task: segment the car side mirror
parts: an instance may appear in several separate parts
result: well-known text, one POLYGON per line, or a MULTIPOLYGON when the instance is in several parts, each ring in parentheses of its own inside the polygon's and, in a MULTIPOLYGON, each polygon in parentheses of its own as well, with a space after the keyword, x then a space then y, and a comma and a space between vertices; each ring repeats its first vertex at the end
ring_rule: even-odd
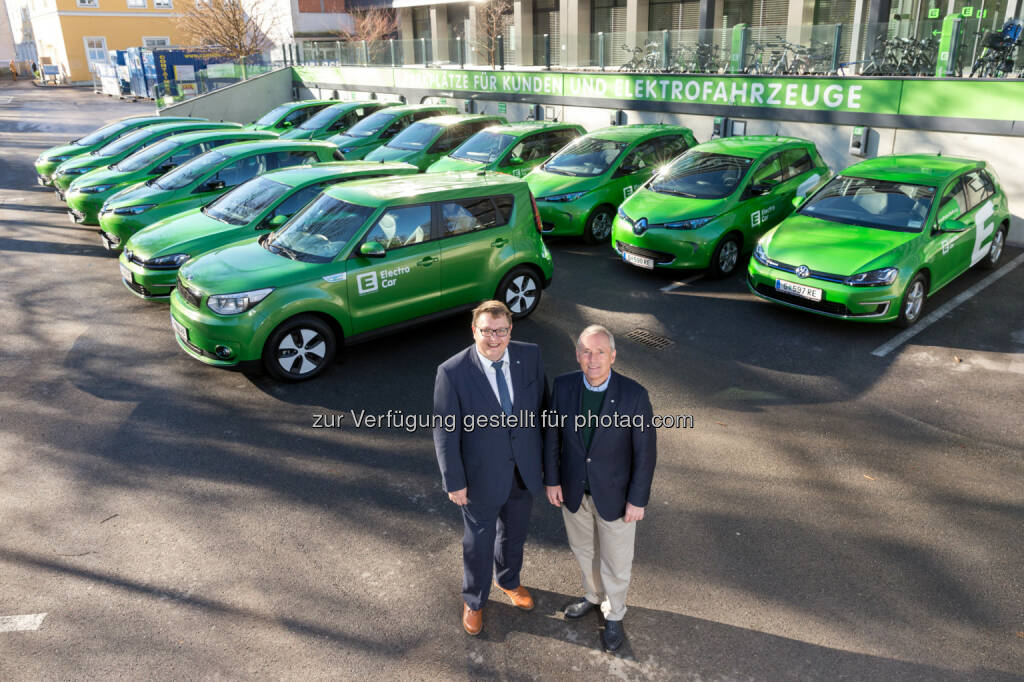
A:
POLYGON ((751 184, 748 189, 748 194, 751 196, 762 196, 770 192, 773 186, 766 184, 759 184, 751 184))
POLYGON ((520 164, 524 163, 524 158, 517 156, 513 156, 508 159, 507 164, 509 165, 520 164))
POLYGON ((370 241, 362 244, 359 248, 359 255, 370 258, 382 258, 386 256, 386 251, 384 247, 380 242, 374 241, 370 241))
POLYGON ((275 229, 285 224, 291 216, 283 214, 278 214, 269 218, 263 222, 261 229, 275 229))
POLYGON ((211 180, 207 182, 200 186, 199 190, 203 192, 215 191, 220 190, 226 187, 225 181, 217 179, 215 180, 211 180))
POLYGON ((177 164, 171 163, 165 163, 156 168, 154 172, 158 174, 162 174, 167 172, 175 168, 177 164))
POLYGON ((806 196, 797 195, 792 198, 792 204, 794 208, 798 208, 806 201, 806 196))
POLYGON ((281 123, 281 127, 285 128, 289 128, 293 127, 293 123, 290 121, 285 121, 281 123))
POLYGON ((940 233, 958 233, 966 231, 969 226, 958 220, 952 219, 948 219, 940 223, 938 231, 940 233))

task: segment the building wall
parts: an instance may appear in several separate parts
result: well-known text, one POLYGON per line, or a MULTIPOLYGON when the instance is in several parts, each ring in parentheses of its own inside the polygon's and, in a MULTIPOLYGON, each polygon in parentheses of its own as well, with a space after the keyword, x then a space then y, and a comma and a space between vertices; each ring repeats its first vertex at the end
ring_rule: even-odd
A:
POLYGON ((184 42, 172 19, 165 17, 130 16, 104 17, 100 24, 93 16, 61 16, 60 21, 68 63, 71 81, 85 81, 91 78, 89 71, 84 38, 88 36, 105 37, 108 50, 123 49, 141 45, 143 36, 152 37, 169 37, 171 45, 182 45, 184 42))
POLYGON ((5 8, 0 8, 5 11, 0 11, 0 65, 7 66, 11 60, 16 58, 15 44, 10 22, 5 8))

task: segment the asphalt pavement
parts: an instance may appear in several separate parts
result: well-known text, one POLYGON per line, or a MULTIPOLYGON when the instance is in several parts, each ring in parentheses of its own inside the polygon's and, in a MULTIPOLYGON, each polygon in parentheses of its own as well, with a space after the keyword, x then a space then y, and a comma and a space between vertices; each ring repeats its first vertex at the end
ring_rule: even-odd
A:
POLYGON ((468 318, 454 317, 352 348, 318 380, 296 385, 206 367, 181 353, 171 333, 166 303, 143 301, 129 294, 94 228, 70 223, 54 193, 35 185, 31 162, 39 152, 122 116, 152 112, 152 104, 120 102, 82 90, 47 90, 0 83, 0 679, 292 679, 1017 680, 1024 679, 1024 318, 1021 249, 1007 249, 1000 279, 972 271, 928 301, 928 309, 957 304, 888 352, 900 330, 890 326, 844 323, 780 308, 752 297, 740 277, 717 282, 695 273, 647 273, 622 263, 609 248, 554 241, 555 277, 536 314, 515 326, 513 338, 541 344, 549 377, 574 369, 572 338, 588 323, 603 323, 618 336, 617 369, 649 388, 656 414, 693 416, 693 427, 659 430, 659 460, 647 518, 640 523, 623 650, 614 655, 601 651, 596 616, 567 623, 559 610, 581 590, 558 511, 536 499, 522 580, 538 600, 533 613, 516 611, 502 594, 492 594, 481 637, 467 637, 460 628, 461 518, 442 490, 429 431, 354 427, 351 412, 429 414, 436 365, 471 342, 468 318), (957 297, 984 283, 986 288, 959 304, 957 297))

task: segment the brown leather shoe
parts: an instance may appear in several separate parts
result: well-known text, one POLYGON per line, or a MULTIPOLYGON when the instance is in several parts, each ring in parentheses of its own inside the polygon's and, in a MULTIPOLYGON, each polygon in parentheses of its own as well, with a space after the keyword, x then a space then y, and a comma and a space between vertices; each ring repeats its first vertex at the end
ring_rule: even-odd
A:
POLYGON ((535 605, 532 597, 526 588, 521 585, 512 590, 508 590, 495 583, 496 586, 509 597, 515 607, 519 608, 526 611, 532 611, 535 605))
POLYGON ((482 610, 472 610, 468 605, 464 604, 464 608, 462 618, 462 623, 465 630, 469 635, 474 636, 478 635, 481 631, 483 625, 482 610))

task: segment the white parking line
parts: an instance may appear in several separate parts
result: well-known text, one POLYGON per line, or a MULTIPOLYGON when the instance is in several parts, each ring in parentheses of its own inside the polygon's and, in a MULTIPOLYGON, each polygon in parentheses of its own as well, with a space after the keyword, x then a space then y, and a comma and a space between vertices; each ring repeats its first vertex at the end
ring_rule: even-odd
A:
POLYGON ((670 292, 676 289, 687 285, 704 277, 704 273, 699 273, 681 281, 677 281, 665 286, 660 289, 663 292, 670 292))
POLYGON ((0 616, 0 632, 33 631, 38 630, 47 614, 45 613, 33 614, 11 616, 0 616))
POLYGON ((885 356, 946 315, 961 304, 970 299, 1020 265, 1024 262, 1024 254, 1020 254, 1017 258, 947 302, 926 316, 911 328, 902 332, 892 339, 873 350, 872 355, 879 357, 885 356))

